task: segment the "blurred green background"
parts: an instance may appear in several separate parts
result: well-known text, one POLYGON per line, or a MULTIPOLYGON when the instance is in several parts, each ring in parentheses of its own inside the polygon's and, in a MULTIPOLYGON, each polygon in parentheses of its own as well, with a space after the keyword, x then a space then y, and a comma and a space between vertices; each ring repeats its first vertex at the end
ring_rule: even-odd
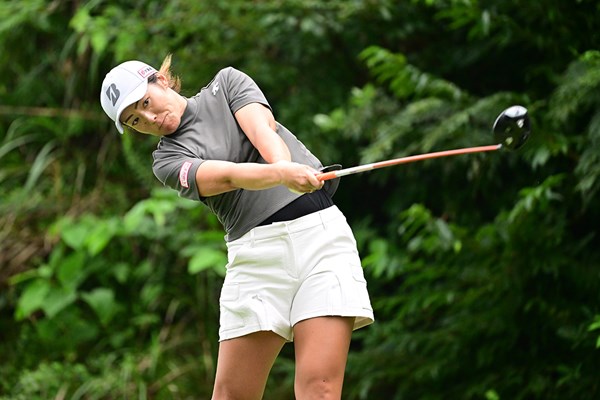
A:
MULTIPOLYGON (((343 399, 578 399, 600 399, 600 25, 598 1, 406 0, 123 1, 1 0, 0 9, 0 399, 209 399, 215 367, 218 324, 218 297, 225 264, 224 232, 208 210, 163 188, 151 173, 151 153, 157 140, 139 135, 119 135, 99 105, 99 88, 105 73, 122 60, 139 59, 158 66, 166 54, 173 53, 173 69, 183 80, 183 95, 194 95, 222 68, 231 65, 252 75, 271 102, 277 119, 291 129, 325 164, 353 165, 437 150, 492 144, 491 127, 500 111, 516 103, 528 107, 533 125, 532 138, 521 151, 477 154, 421 162, 343 178, 335 200, 354 228, 378 321, 354 334, 343 399)), ((286 346, 268 382, 265 399, 293 399, 293 346, 286 346)))

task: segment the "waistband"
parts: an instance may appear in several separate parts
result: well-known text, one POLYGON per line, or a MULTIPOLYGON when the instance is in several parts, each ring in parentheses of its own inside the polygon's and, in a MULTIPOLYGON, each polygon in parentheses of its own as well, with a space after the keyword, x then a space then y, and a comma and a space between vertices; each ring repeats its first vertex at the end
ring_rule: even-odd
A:
POLYGON ((310 214, 305 215, 294 220, 288 221, 275 222, 269 225, 259 226, 254 228, 238 239, 230 242, 232 244, 264 239, 280 236, 284 234, 294 233, 321 225, 325 225, 329 222, 339 218, 346 218, 336 205, 330 207, 310 214))
POLYGON ((323 190, 318 190, 311 193, 307 193, 301 196, 270 216, 256 226, 270 225, 275 222, 289 221, 294 220, 306 215, 326 209, 334 204, 328 194, 323 190))

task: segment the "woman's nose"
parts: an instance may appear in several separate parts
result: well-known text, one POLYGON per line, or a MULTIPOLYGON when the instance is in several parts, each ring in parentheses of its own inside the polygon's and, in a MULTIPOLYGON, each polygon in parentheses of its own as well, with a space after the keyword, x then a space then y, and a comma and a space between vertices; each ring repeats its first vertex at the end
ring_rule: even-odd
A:
POLYGON ((150 111, 143 110, 141 113, 142 118, 148 122, 151 123, 155 121, 157 117, 156 114, 150 111))

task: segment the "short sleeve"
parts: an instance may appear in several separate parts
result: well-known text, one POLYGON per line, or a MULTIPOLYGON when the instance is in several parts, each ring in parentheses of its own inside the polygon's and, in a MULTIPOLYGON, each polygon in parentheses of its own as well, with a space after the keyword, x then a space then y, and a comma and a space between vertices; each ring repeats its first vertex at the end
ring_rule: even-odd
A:
POLYGON ((159 149, 153 152, 153 168, 154 175, 166 186, 177 191, 180 196, 192 200, 200 201, 200 197, 195 178, 198 167, 203 163, 202 159, 186 157, 185 155, 172 152, 167 153, 159 149))
POLYGON ((228 67, 223 69, 220 74, 226 89, 224 92, 231 111, 234 113, 244 106, 253 103, 259 103, 264 105, 270 109, 271 108, 264 94, 252 78, 251 78, 246 74, 232 67, 228 67))

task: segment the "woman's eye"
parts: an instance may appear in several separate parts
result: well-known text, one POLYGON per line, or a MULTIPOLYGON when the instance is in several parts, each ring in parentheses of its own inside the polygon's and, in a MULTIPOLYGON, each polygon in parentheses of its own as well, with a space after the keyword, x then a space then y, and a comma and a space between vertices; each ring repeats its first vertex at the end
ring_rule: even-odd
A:
POLYGON ((137 125, 137 124, 139 120, 139 118, 136 118, 133 120, 131 125, 133 126, 137 125))
POLYGON ((145 107, 149 104, 149 100, 148 98, 144 100, 143 105, 145 107))

